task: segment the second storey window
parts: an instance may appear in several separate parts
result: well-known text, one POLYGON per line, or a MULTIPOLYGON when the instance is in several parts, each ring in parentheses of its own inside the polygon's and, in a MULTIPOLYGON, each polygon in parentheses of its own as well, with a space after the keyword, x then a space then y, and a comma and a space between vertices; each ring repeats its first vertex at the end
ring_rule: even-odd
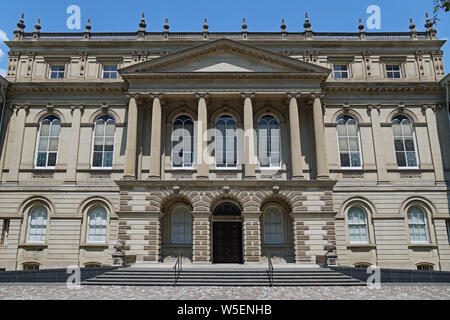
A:
POLYGON ((53 79, 62 79, 64 78, 65 70, 65 66, 63 65, 52 65, 50 71, 50 78, 53 79))
POLYGON ((230 116, 226 115, 220 117, 216 122, 215 159, 216 157, 216 167, 221 168, 236 168, 237 164, 237 148, 236 125, 236 121, 230 116))
POLYGON ((92 243, 105 243, 106 241, 107 217, 107 213, 105 208, 100 206, 95 206, 89 211, 88 216, 88 225, 87 238, 87 242, 92 243))
POLYGON ((115 125, 115 121, 110 115, 105 115, 97 119, 95 123, 94 134, 93 152, 92 159, 92 167, 97 168, 111 168, 113 164, 114 146, 115 125))
POLYGON ((346 168, 361 168, 362 164, 361 158, 360 143, 360 139, 358 125, 357 121, 353 117, 346 115, 342 115, 344 116, 339 117, 337 121, 338 149, 340 157, 340 161, 341 167, 346 168))
POLYGON ((353 243, 368 243, 368 234, 366 214, 361 208, 357 207, 351 207, 348 213, 348 223, 350 242, 353 243))
POLYGON ((45 242, 46 237, 47 219, 47 209, 43 206, 37 206, 32 209, 29 215, 28 236, 27 242, 32 243, 41 243, 45 242))
POLYGON ((57 158, 59 140, 60 128, 60 120, 56 116, 52 115, 43 119, 40 124, 38 141, 37 146, 37 152, 36 156, 35 165, 38 168, 54 168, 56 164, 57 158))
POLYGON ((411 242, 428 242, 429 240, 427 226, 427 218, 426 214, 423 209, 417 206, 413 206, 408 209, 408 223, 410 235, 411 242))
POLYGON ((117 71, 117 66, 115 65, 104 65, 103 70, 103 78, 106 79, 116 79, 118 74, 117 71))
POLYGON ((264 116, 259 120, 258 125, 258 156, 261 168, 273 168, 280 167, 280 130, 278 121, 272 116, 264 116))
POLYGON ((416 149, 415 135, 412 121, 406 117, 401 115, 395 116, 392 121, 392 126, 394 142, 394 145, 397 163, 400 168, 414 168, 418 167, 418 157, 416 149))
POLYGON ((172 140, 172 166, 175 168, 189 168, 193 167, 194 159, 194 124, 191 118, 184 115, 179 117, 174 121, 171 142, 172 140))
POLYGON ((394 79, 399 79, 401 78, 400 65, 386 65, 386 74, 387 78, 394 79))
POLYGON ((345 79, 349 78, 348 66, 346 65, 334 65, 333 68, 334 78, 337 79, 345 79))

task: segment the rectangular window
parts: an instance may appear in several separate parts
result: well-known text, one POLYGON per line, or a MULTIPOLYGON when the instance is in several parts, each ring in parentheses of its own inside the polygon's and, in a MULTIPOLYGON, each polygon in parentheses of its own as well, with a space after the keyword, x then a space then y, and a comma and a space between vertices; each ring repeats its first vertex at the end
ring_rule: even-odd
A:
POLYGON ((400 65, 386 65, 386 72, 387 78, 394 79, 400 79, 401 77, 400 69, 400 65))
POLYGON ((51 67, 50 74, 50 78, 53 79, 62 79, 64 78, 65 70, 65 66, 63 65, 52 65, 51 67))
POLYGON ((348 66, 346 65, 334 65, 333 68, 334 74, 334 78, 337 79, 345 79, 349 78, 348 66))
POLYGON ((1 235, 0 244, 7 244, 8 242, 8 236, 9 232, 10 220, 8 219, 4 219, 3 222, 2 231, 1 235))
POLYGON ((118 74, 117 71, 117 66, 115 65, 104 65, 103 70, 103 79, 116 79, 118 74))

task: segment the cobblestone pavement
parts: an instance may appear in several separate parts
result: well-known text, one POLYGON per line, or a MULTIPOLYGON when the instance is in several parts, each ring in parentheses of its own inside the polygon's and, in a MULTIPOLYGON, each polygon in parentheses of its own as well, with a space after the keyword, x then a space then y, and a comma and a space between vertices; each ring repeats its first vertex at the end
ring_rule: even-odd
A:
POLYGON ((79 289, 69 289, 63 284, 44 284, 40 285, 34 284, 0 284, 0 300, 18 299, 23 300, 33 299, 42 300, 69 300, 100 299, 113 300, 126 299, 177 300, 181 299, 190 300, 286 300, 323 300, 344 299, 352 300, 356 299, 371 300, 395 300, 399 299, 426 300, 433 299, 450 300, 450 285, 391 285, 382 285, 380 289, 370 289, 366 287, 238 287, 143 287, 121 286, 83 286, 79 289))

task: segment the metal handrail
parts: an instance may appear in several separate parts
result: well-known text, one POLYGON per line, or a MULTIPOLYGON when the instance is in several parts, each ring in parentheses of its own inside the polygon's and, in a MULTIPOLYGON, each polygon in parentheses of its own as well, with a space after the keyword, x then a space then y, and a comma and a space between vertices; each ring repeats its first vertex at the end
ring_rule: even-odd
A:
POLYGON ((181 273, 182 269, 182 263, 183 251, 182 249, 179 253, 179 255, 175 264, 173 268, 174 270, 174 287, 175 287, 177 283, 181 273))
POLYGON ((274 270, 271 257, 269 251, 265 251, 267 252, 268 262, 268 268, 267 272, 269 281, 269 284, 272 288, 273 286, 273 276, 274 270))

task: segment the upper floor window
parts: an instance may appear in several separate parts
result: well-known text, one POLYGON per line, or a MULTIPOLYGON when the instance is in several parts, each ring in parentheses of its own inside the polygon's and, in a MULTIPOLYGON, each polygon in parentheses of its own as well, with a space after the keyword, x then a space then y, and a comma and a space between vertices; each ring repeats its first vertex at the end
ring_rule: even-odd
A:
POLYGON ((362 163, 360 147, 360 137, 358 125, 357 121, 353 117, 346 115, 342 115, 344 116, 339 117, 337 121, 338 149, 340 160, 341 167, 346 168, 362 168, 362 163))
POLYGON ((333 65, 333 71, 335 80, 336 79, 340 79, 344 78, 345 79, 349 78, 349 76, 348 65, 333 65))
POLYGON ((236 126, 236 122, 232 116, 224 115, 217 119, 216 123, 215 152, 216 163, 216 167, 223 168, 235 168, 237 165, 237 143, 236 126))
POLYGON ((408 209, 408 223, 410 235, 411 242, 428 242, 429 240, 427 224, 427 218, 426 214, 422 208, 418 206, 413 206, 408 209))
POLYGON ((266 209, 263 215, 264 223, 263 222, 264 230, 264 243, 269 244, 279 244, 284 242, 283 222, 283 218, 281 210, 273 206, 266 209))
POLYGON ((178 117, 174 122, 171 140, 172 144, 172 166, 176 168, 192 168, 194 161, 194 124, 191 118, 187 116, 183 115, 178 117))
POLYGON ((397 163, 399 167, 418 167, 418 157, 416 147, 415 135, 412 121, 406 117, 401 115, 395 116, 392 121, 392 125, 395 151, 397 163))
POLYGON ((115 125, 115 121, 112 117, 108 115, 104 115, 97 119, 95 123, 94 134, 93 152, 92 161, 92 167, 97 168, 111 168, 113 164, 114 146, 115 125))
POLYGON ((118 75, 117 70, 117 65, 104 65, 103 70, 103 78, 106 79, 116 79, 118 75))
POLYGON ((278 121, 272 116, 264 116, 259 120, 258 125, 258 156, 261 168, 279 167, 281 162, 280 155, 280 129, 278 121))
POLYGON ((43 119, 40 124, 36 155, 35 166, 39 168, 52 168, 56 165, 58 149, 60 129, 60 121, 58 117, 52 115, 43 119))
POLYGON ((401 78, 400 65, 386 65, 386 72, 387 78, 398 79, 400 79, 401 78))
POLYGON ((53 79, 62 79, 64 78, 65 70, 65 65, 52 65, 50 71, 50 78, 53 79))
POLYGON ((173 212, 172 217, 172 226, 171 231, 172 231, 171 235, 172 243, 177 244, 189 244, 192 242, 191 237, 192 239, 191 232, 191 215, 189 211, 186 207, 182 206, 178 206, 173 212))
POLYGON ((47 218, 47 209, 43 206, 35 206, 31 211, 29 215, 28 230, 28 235, 27 242, 34 243, 41 243, 45 242, 46 238, 47 218))
POLYGON ((367 215, 362 208, 356 207, 351 207, 349 210, 348 215, 349 239, 351 243, 367 243, 368 241, 367 215))
POLYGON ((87 242, 105 243, 106 241, 107 217, 107 213, 105 208, 101 206, 96 206, 89 210, 88 217, 87 240, 87 242))

